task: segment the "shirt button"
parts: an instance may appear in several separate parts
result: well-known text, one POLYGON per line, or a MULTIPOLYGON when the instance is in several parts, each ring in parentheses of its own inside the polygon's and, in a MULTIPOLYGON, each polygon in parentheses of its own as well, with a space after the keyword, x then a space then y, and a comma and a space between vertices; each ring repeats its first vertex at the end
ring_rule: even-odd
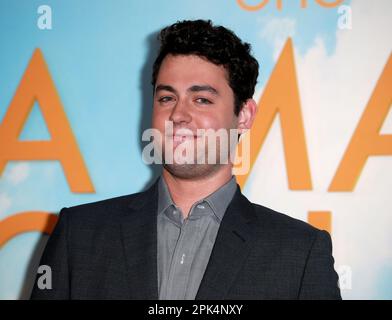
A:
POLYGON ((187 255, 183 254, 182 255, 181 259, 180 264, 184 264, 185 256, 187 255))
POLYGON ((205 209, 205 206, 200 204, 196 206, 198 207, 197 208, 201 209, 205 209))

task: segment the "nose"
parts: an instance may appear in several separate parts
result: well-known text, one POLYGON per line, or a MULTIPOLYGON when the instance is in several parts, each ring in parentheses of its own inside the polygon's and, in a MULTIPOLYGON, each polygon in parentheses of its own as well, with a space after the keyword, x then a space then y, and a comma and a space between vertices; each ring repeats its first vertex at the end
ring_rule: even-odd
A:
POLYGON ((189 111, 189 107, 188 107, 186 102, 184 101, 179 100, 174 107, 170 115, 169 120, 173 121, 173 123, 188 123, 192 121, 192 117, 189 111))

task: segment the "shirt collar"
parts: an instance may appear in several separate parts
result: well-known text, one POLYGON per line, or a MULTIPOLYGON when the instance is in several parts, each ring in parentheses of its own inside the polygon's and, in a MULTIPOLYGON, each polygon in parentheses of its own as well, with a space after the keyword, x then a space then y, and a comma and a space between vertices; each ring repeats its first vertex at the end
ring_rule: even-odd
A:
MULTIPOLYGON (((230 180, 218 189, 211 194, 201 200, 197 201, 193 204, 192 209, 197 205, 206 202, 211 208, 213 212, 220 222, 222 220, 227 208, 231 201, 237 189, 237 184, 235 176, 232 176, 230 180)), ((173 206, 177 208, 171 197, 168 187, 162 175, 158 184, 158 215, 164 213, 169 207, 173 206)))
POLYGON ((159 215, 166 210, 171 206, 175 206, 175 205, 172 199, 166 183, 162 175, 161 174, 158 184, 158 215, 159 215))

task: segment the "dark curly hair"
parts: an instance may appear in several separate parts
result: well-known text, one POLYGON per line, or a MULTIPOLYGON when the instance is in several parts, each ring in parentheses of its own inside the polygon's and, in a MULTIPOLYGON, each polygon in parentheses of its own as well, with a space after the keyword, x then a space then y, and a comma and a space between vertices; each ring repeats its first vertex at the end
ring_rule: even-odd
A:
POLYGON ((162 29, 158 37, 161 45, 158 55, 153 65, 152 84, 155 88, 156 81, 161 64, 167 54, 178 55, 195 55, 204 58, 217 65, 224 67, 228 74, 228 81, 230 86, 234 93, 234 111, 237 117, 247 99, 252 98, 257 80, 259 65, 257 61, 250 53, 251 48, 250 44, 242 42, 234 33, 222 26, 214 26, 210 20, 183 20, 162 29))

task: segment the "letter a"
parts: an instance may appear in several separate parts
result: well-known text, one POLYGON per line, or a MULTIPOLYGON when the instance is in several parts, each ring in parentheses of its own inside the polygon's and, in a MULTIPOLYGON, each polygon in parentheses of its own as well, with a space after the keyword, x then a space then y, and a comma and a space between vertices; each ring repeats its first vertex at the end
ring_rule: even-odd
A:
POLYGON ((0 126, 0 175, 1 175, 8 161, 23 160, 58 160, 61 164, 70 187, 71 191, 77 193, 93 193, 94 189, 87 170, 80 152, 53 82, 43 56, 40 50, 36 48, 32 57, 6 113, 0 126), (34 105, 34 100, 37 100, 43 116, 51 136, 51 140, 39 141, 19 141, 18 138, 21 132, 30 112, 34 105))
POLYGON ((356 184, 363 168, 369 156, 374 155, 392 156, 392 134, 381 135, 379 133, 391 107, 392 77, 392 55, 391 55, 383 71, 359 123, 354 133, 350 143, 331 183, 328 191, 352 191, 356 184))
MULTIPOLYGON (((279 113, 283 138, 289 188, 292 190, 312 190, 312 184, 303 123, 296 75, 292 41, 288 39, 259 101, 257 114, 251 130, 251 142, 249 160, 251 169, 255 162, 275 118, 279 113)), ((245 183, 248 175, 238 175, 237 180, 242 188, 245 183)))

